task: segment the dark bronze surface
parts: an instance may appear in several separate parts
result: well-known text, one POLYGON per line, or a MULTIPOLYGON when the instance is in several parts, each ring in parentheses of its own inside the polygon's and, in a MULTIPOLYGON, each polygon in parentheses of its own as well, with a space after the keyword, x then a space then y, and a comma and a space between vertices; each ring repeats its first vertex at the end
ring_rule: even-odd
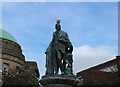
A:
POLYGON ((73 61, 72 54, 73 48, 72 44, 69 39, 68 34, 62 30, 61 29, 60 21, 58 18, 57 23, 55 26, 56 30, 53 34, 53 38, 48 47, 45 53, 46 55, 46 75, 58 74, 59 72, 59 68, 60 68, 62 76, 63 75, 73 75, 72 65, 73 61))

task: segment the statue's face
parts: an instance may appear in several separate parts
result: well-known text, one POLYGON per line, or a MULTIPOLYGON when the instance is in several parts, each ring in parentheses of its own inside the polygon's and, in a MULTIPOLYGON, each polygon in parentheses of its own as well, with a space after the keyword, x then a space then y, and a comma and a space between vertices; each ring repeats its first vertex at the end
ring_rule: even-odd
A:
POLYGON ((60 24, 60 20, 57 20, 57 24, 60 24))

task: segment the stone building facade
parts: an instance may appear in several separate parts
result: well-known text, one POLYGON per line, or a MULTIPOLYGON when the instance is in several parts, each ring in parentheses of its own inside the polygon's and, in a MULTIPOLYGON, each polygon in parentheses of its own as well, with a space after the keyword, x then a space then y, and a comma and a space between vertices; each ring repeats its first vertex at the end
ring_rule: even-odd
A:
POLYGON ((2 61, 3 65, 2 63, 3 67, 3 71, 5 67, 6 68, 8 65, 9 67, 10 68, 14 68, 12 67, 18 68, 24 65, 25 61, 25 58, 23 54, 22 55, 22 51, 20 45, 12 41, 6 39, 0 38, 0 41, 2 41, 2 46, 1 44, 2 48, 2 61))
POLYGON ((28 61, 32 63, 32 65, 31 65, 26 61, 25 60, 25 56, 23 55, 21 47, 13 36, 9 33, 4 30, 0 29, 0 65, 1 63, 0 68, 0 74, 3 74, 9 71, 9 69, 19 68, 29 66, 29 65, 34 67, 35 65, 35 70, 36 70, 35 72, 39 78, 39 72, 37 67, 37 63, 34 61, 35 62, 31 61, 28 61))
POLYGON ((37 63, 34 61, 26 61, 25 64, 25 69, 30 70, 30 72, 33 72, 31 73, 35 72, 35 76, 39 77, 39 71, 37 67, 37 63))
POLYGON ((1 52, 2 54, 0 59, 2 59, 2 72, 5 72, 12 68, 19 68, 23 66, 24 66, 25 62, 25 57, 22 53, 21 47, 17 42, 15 38, 10 34, 4 30, 1 30, 0 33, 3 35, 0 35, 0 46, 1 52))

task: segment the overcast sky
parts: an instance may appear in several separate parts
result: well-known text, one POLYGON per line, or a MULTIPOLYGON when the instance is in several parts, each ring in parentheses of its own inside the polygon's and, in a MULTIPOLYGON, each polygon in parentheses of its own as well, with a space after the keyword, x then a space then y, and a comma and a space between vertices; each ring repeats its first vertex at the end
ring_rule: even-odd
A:
POLYGON ((54 27, 58 16, 60 17, 62 29, 63 30, 68 33, 70 39, 74 47, 73 56, 74 63, 73 64, 74 74, 75 74, 80 71, 99 64, 115 58, 118 54, 117 55, 118 31, 118 9, 117 2, 108 2, 104 3, 96 2, 75 2, 65 2, 53 2, 49 3, 45 2, 29 2, 15 3, 5 2, 1 5, 3 5, 2 10, 2 24, 3 29, 7 31, 15 37, 17 41, 21 46, 26 59, 27 60, 32 60, 37 61, 41 77, 45 72, 45 55, 44 53, 49 44, 52 39, 53 32, 56 31, 54 27))

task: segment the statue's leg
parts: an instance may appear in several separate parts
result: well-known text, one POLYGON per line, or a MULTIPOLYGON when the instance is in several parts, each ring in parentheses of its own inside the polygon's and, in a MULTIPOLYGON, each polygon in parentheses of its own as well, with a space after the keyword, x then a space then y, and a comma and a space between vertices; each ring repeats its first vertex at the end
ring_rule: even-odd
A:
POLYGON ((54 61, 53 59, 53 65, 55 74, 58 74, 58 68, 57 57, 57 53, 55 49, 53 52, 53 57, 54 61))
POLYGON ((67 65, 66 61, 67 55, 65 54, 63 54, 63 70, 65 74, 66 72, 66 63, 67 65))
POLYGON ((55 69, 55 74, 58 74, 59 70, 59 68, 57 56, 56 56, 55 60, 56 58, 55 63, 55 67, 54 65, 55 69))
POLYGON ((64 74, 63 66, 62 61, 62 56, 61 52, 57 51, 57 56, 58 62, 57 60, 58 64, 59 68, 60 66, 61 74, 64 74))
POLYGON ((54 63, 52 58, 51 65, 51 74, 54 74, 54 70, 53 63, 54 63))
POLYGON ((66 62, 67 61, 63 60, 63 70, 64 74, 66 70, 66 62))
POLYGON ((57 64, 56 71, 58 75, 59 70, 59 66, 57 62, 57 64))

